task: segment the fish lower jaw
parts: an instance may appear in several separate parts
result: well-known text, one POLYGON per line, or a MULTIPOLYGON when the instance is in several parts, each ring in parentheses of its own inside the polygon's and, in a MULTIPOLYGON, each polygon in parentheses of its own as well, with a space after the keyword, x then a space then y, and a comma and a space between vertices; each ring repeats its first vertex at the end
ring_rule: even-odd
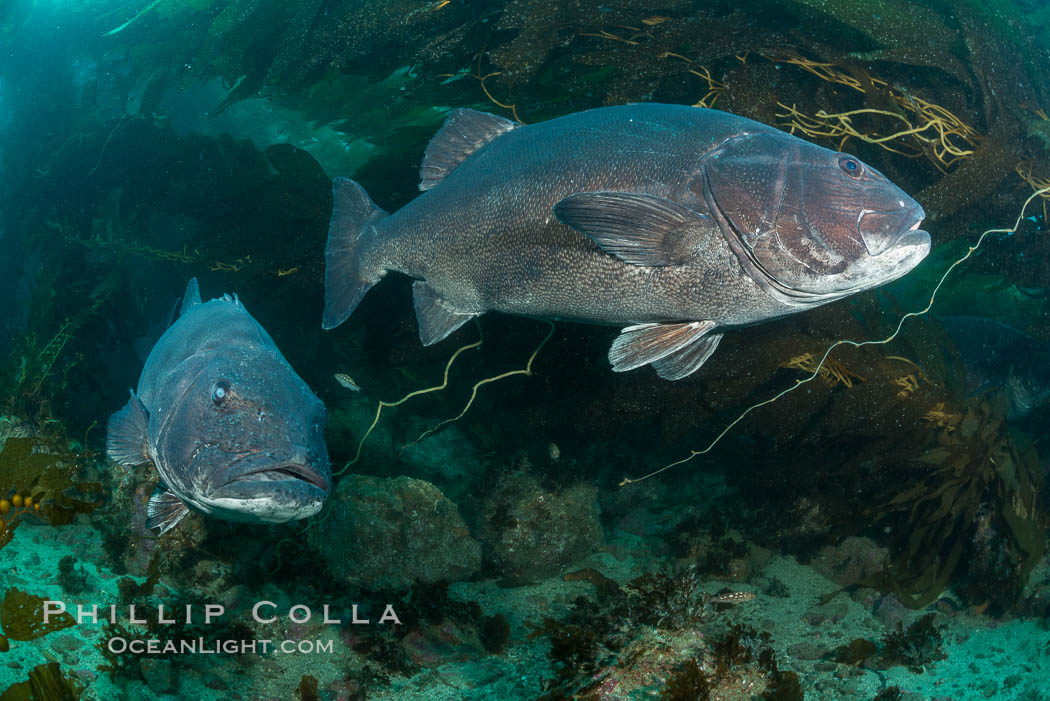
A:
POLYGON ((252 498, 228 497, 215 497, 205 500, 199 500, 195 505, 202 511, 213 517, 229 521, 247 523, 280 523, 307 518, 319 512, 323 505, 324 498, 320 497, 302 501, 290 501, 276 499, 270 496, 261 496, 252 498))

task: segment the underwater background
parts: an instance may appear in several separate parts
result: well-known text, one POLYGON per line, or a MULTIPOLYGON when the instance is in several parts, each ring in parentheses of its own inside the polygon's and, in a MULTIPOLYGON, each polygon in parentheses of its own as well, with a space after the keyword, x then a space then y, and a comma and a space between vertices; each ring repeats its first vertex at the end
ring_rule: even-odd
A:
POLYGON ((1046 216, 1050 183, 1050 5, 1037 1, 788 0, 783 2, 359 0, 13 0, 0 5, 0 678, 1 699, 636 699, 1050 699, 1050 563, 1047 558, 1050 367, 1050 241, 1046 216), (616 329, 539 321, 490 313, 430 348, 419 345, 408 277, 390 274, 339 329, 322 331, 324 252, 335 176, 353 177, 389 212, 414 199, 423 151, 451 108, 469 107, 530 124, 598 106, 661 101, 731 111, 864 159, 921 202, 934 249, 919 267, 895 283, 808 312, 730 333, 704 368, 680 382, 662 381, 649 369, 613 374, 606 357, 616 329), (191 277, 198 277, 205 299, 235 292, 328 409, 327 446, 336 478, 325 510, 309 520, 276 526, 241 525, 192 514, 161 539, 145 529, 145 504, 157 479, 151 465, 125 468, 105 458, 106 421, 124 402, 191 277), (294 641, 291 652, 114 653, 113 640, 294 641), (41 616, 46 600, 119 609, 115 622, 41 616), (228 612, 216 622, 159 623, 157 613, 218 603, 228 612), (838 339, 885 340, 905 313, 923 310, 942 281, 930 312, 907 319, 890 343, 824 350, 838 339), (274 622, 259 623, 250 612, 257 601, 273 602, 274 622), (313 611, 308 623, 287 615, 295 604, 313 611), (624 483, 691 456, 691 460, 647 479, 624 483), (378 623, 389 604, 401 625, 378 623))

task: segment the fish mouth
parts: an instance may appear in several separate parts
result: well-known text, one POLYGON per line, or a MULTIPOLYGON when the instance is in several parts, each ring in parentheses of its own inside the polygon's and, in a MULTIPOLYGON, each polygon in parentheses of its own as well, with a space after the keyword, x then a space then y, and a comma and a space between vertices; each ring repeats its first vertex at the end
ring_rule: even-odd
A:
POLYGON ((329 489, 328 480, 318 470, 307 464, 289 462, 250 470, 238 475, 226 483, 228 485, 239 482, 275 482, 300 481, 327 493, 329 489))
POLYGON ((919 227, 925 218, 925 212, 917 202, 913 206, 902 209, 886 211, 863 210, 858 216, 857 229, 868 254, 876 257, 899 246, 913 245, 920 242, 923 236, 929 239, 928 233, 920 230, 919 227))
POLYGON ((930 234, 922 229, 918 229, 918 224, 913 228, 908 230, 903 233, 896 243, 897 247, 904 248, 915 246, 923 247, 929 249, 931 242, 930 234))
POLYGON ((229 521, 256 523, 280 523, 312 516, 321 509, 331 490, 331 479, 327 456, 322 453, 316 457, 307 450, 298 450, 278 457, 263 451, 251 451, 232 454, 221 473, 216 469, 202 474, 204 479, 189 485, 196 506, 204 512, 229 521))

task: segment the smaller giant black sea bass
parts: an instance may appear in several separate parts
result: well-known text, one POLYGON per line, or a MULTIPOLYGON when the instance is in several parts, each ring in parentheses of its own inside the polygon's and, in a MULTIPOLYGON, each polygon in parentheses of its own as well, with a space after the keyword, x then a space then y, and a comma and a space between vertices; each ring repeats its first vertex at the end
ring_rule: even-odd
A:
POLYGON ((441 340, 471 318, 490 310, 520 315, 626 326, 609 351, 613 370, 624 371, 651 363, 662 378, 679 379, 697 370, 714 351, 725 329, 760 322, 811 308, 896 279, 915 267, 930 250, 930 236, 918 228, 924 216, 922 207, 880 173, 851 156, 825 149, 760 123, 715 110, 660 104, 640 104, 591 110, 528 126, 473 110, 455 109, 427 148, 421 171, 423 194, 390 217, 374 205, 360 186, 346 178, 334 181, 334 208, 327 248, 325 328, 336 327, 348 317, 369 288, 391 269, 413 276, 415 308, 424 345, 441 340))
POLYGON ((152 461, 161 479, 148 505, 146 526, 165 532, 175 526, 190 508, 225 520, 275 523, 308 517, 319 511, 330 490, 331 474, 323 433, 326 420, 326 408, 285 360, 272 339, 234 296, 202 302, 196 278, 186 288, 178 318, 164 333, 148 355, 138 386, 125 407, 109 419, 106 454, 118 463, 129 465, 152 461))

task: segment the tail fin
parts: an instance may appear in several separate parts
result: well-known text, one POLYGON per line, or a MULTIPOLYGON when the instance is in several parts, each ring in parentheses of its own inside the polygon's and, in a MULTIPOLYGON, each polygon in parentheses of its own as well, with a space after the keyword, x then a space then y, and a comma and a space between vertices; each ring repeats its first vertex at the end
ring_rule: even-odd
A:
POLYGON ((336 327, 348 318, 366 293, 384 274, 386 270, 366 268, 362 265, 362 255, 375 233, 375 225, 389 215, 374 204, 361 186, 348 178, 335 178, 333 182, 333 209, 325 255, 326 262, 325 281, 325 307, 322 323, 324 330, 336 327))

